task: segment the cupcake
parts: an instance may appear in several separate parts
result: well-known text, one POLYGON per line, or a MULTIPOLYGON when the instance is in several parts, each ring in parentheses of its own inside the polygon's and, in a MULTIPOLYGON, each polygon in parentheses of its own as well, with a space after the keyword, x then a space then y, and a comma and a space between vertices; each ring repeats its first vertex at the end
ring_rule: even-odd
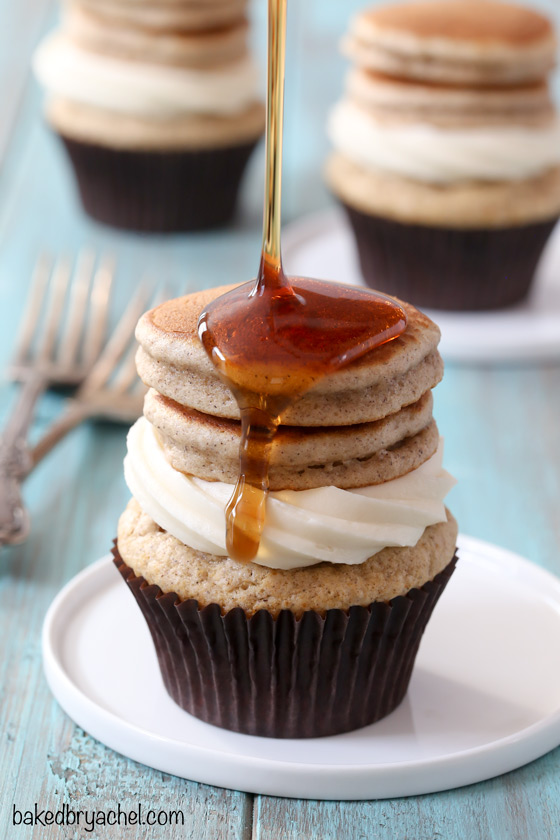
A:
POLYGON ((325 170, 328 184, 345 209, 354 234, 364 281, 421 306, 453 310, 480 310, 509 306, 527 295, 539 258, 560 214, 560 123, 549 94, 547 77, 555 61, 555 36, 550 22, 536 11, 491 0, 437 0, 367 9, 353 19, 342 49, 352 62, 343 99, 331 111, 328 130, 334 150, 325 170))
POLYGON ((431 390, 442 377, 438 327, 416 309, 404 304, 409 321, 403 335, 320 381, 291 405, 275 438, 271 458, 265 524, 258 552, 252 562, 239 562, 226 556, 225 509, 238 475, 240 428, 238 404, 210 362, 196 332, 200 312, 225 289, 213 289, 166 302, 143 316, 138 325, 137 371, 148 388, 143 415, 130 430, 124 475, 133 497, 119 521, 114 560, 149 625, 167 692, 184 710, 209 723, 248 734, 277 737, 309 737, 340 733, 375 722, 396 708, 405 695, 423 630, 454 568, 457 525, 442 501, 454 482, 442 466, 442 446, 433 416, 431 390))
POLYGON ((155 3, 144 0, 71 0, 64 6, 61 26, 39 46, 34 62, 37 77, 47 90, 46 117, 51 127, 60 135, 74 168, 83 207, 91 217, 116 227, 142 231, 167 232, 210 228, 226 224, 233 215, 241 179, 248 160, 264 129, 264 108, 259 95, 259 74, 247 49, 246 0, 179 0, 155 3))

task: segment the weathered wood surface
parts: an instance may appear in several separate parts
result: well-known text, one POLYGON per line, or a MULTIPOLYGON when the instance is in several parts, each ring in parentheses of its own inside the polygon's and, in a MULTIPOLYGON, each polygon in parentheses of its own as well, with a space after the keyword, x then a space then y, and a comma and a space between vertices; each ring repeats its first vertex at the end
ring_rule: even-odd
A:
MULTIPOLYGON (((45 611, 58 589, 82 568, 105 552, 114 534, 117 516, 128 498, 122 475, 125 429, 91 425, 76 430, 28 481, 25 494, 33 515, 33 534, 25 545, 0 552, 0 838, 147 837, 146 828, 99 829, 93 834, 55 827, 12 828, 12 807, 57 809, 67 802, 77 809, 129 808, 182 809, 185 826, 151 830, 150 837, 190 837, 196 840, 324 840, 337 837, 343 840, 429 840, 556 840, 560 835, 560 750, 520 770, 482 784, 440 794, 393 801, 356 803, 312 802, 248 796, 169 777, 121 757, 89 737, 66 717, 49 693, 41 671, 40 630, 45 611)), ((40 248, 74 252, 86 242, 118 256, 117 310, 142 275, 167 278, 174 291, 246 279, 254 273, 260 237, 262 156, 254 158, 244 192, 240 217, 231 231, 190 237, 151 238, 113 233, 89 222, 80 214, 63 154, 40 120, 40 95, 28 72, 30 51, 40 31, 55 14, 47 0, 1 0, 0 15, 0 370, 9 358, 33 263, 40 248)), ((560 574, 560 434, 560 364, 476 368, 448 365, 445 379, 436 392, 436 415, 446 439, 446 464, 460 481, 449 501, 465 533, 501 544, 560 574)), ((326 107, 340 92, 344 64, 332 56, 349 12, 364 3, 323 1, 290 4, 291 64, 287 87, 285 208, 291 217, 322 206, 328 198, 320 180, 321 162, 327 147, 323 129, 326 107)), ((60 409, 60 396, 48 395, 37 413, 36 434, 60 409)), ((6 416, 14 391, 4 383, 0 391, 0 421, 6 416)), ((255 15, 262 34, 265 3, 255 3, 255 15)), ((538 5, 560 15, 555 0, 538 5)))

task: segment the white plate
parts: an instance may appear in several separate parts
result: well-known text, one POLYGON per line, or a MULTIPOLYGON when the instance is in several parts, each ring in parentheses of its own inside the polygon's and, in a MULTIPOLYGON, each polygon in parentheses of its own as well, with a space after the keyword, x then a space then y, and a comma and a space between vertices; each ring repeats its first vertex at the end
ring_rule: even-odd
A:
POLYGON ((560 743, 560 670, 557 663, 560 634, 560 581, 527 561, 505 550, 462 536, 458 568, 434 613, 423 640, 407 697, 395 712, 375 725, 343 735, 307 740, 275 740, 235 734, 200 722, 174 704, 163 687, 149 633, 135 601, 107 556, 80 573, 59 593, 47 613, 43 633, 44 668, 49 685, 65 712, 90 734, 118 752, 162 771, 200 782, 262 794, 319 799, 372 799, 428 793, 484 780, 532 761, 560 743))
MULTIPOLYGON (((436 310, 425 310, 442 329, 441 353, 448 360, 471 362, 524 361, 560 358, 560 225, 551 239, 539 268, 531 295, 525 303, 504 310, 482 313, 460 313, 436 310)), ((283 233, 283 250, 285 267, 288 274, 316 277, 359 285, 364 285, 358 264, 353 235, 341 210, 335 209, 306 217, 289 225, 283 233)))

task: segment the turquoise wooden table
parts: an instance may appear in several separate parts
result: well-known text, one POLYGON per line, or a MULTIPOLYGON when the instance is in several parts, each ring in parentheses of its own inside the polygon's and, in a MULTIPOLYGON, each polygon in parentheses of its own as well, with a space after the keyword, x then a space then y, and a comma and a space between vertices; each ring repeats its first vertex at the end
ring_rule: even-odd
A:
MULTIPOLYGON (((71 577, 107 551, 128 496, 122 474, 125 428, 87 424, 69 436, 29 479, 24 492, 33 517, 33 532, 26 544, 0 552, 0 838, 98 837, 287 840, 338 838, 342 840, 557 840, 560 836, 560 749, 506 776, 461 789, 406 799, 362 802, 318 802, 259 797, 205 786, 162 774, 124 758, 89 737, 62 712, 47 688, 41 669, 40 634, 44 614, 54 595, 71 577), (64 803, 83 809, 134 808, 140 801, 144 808, 181 809, 185 823, 183 827, 103 829, 90 833, 55 827, 12 826, 13 809, 60 809, 64 803)), ((263 153, 252 161, 236 225, 228 231, 204 235, 148 238, 114 233, 88 222, 81 214, 62 152, 41 121, 39 92, 29 73, 29 56, 41 32, 53 24, 57 11, 45 0, 1 0, 0 11, 0 371, 8 362, 34 261, 40 248, 73 253, 85 243, 118 256, 116 313, 141 277, 165 278, 177 293, 197 287, 246 280, 255 274, 260 237, 263 153)), ((446 440, 446 466, 460 480, 449 501, 463 532, 508 547, 560 576, 560 361, 544 365, 476 366, 447 365, 445 380, 436 391, 436 417, 446 440)), ((322 129, 327 108, 340 92, 344 66, 334 50, 350 11, 362 3, 308 0, 291 7, 285 153, 285 212, 288 220, 329 203, 319 171, 327 146, 322 129)), ((40 404, 33 433, 37 435, 60 409, 61 397, 49 393, 40 404)), ((264 40, 264 0, 255 1, 256 41, 262 54, 264 40)), ((1 389, 1 420, 7 414, 16 391, 4 382, 1 389)), ((538 4, 560 18, 556 0, 538 4)))

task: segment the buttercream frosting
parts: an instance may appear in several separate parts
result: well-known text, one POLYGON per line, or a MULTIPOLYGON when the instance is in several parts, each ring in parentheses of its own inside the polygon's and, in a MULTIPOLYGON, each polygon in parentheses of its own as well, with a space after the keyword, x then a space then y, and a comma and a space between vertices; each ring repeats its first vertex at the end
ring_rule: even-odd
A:
MULTIPOLYGON (((427 526, 447 520, 443 500, 456 481, 442 468, 443 446, 441 440, 437 452, 421 466, 402 477, 378 485, 349 490, 327 487, 310 490, 270 492, 267 498, 265 526, 258 553, 253 562, 270 568, 289 569, 314 565, 321 562, 360 564, 387 546, 414 546, 427 526)), ((147 515, 174 537, 198 551, 225 556, 225 508, 233 492, 233 485, 220 482, 210 482, 176 471, 167 461, 156 430, 143 416, 130 429, 127 441, 128 452, 124 462, 125 478, 131 492, 147 515)))
POLYGON ((464 129, 444 129, 424 124, 401 126, 379 121, 366 109, 350 100, 342 100, 331 110, 328 127, 330 139, 337 151, 358 165, 371 170, 381 170, 424 182, 449 183, 464 180, 498 181, 503 180, 515 181, 532 177, 560 165, 560 120, 556 119, 548 126, 524 128, 520 126, 464 129))
POLYGON ((55 32, 41 43, 34 56, 34 67, 37 77, 50 95, 81 104, 126 114, 156 119, 167 119, 187 113, 214 114, 231 114, 242 111, 259 99, 259 70, 250 56, 212 70, 128 61, 87 51, 76 45, 62 32, 55 32))

